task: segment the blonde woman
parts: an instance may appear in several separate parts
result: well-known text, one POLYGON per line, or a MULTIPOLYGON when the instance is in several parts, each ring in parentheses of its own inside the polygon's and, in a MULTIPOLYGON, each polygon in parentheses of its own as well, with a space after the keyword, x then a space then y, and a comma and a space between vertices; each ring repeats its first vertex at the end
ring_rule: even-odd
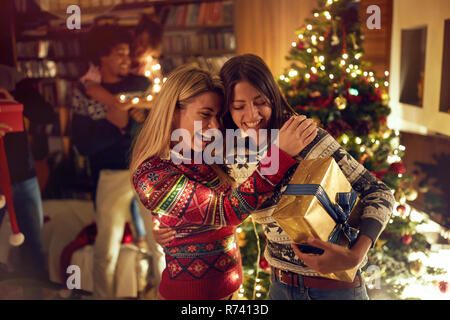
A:
POLYGON ((300 124, 300 120, 293 117, 280 129, 278 146, 272 145, 265 160, 279 158, 277 172, 262 174, 269 164, 261 164, 243 184, 233 189, 229 179, 214 165, 208 165, 204 162, 198 163, 193 155, 202 153, 208 144, 205 137, 211 135, 211 130, 219 130, 219 118, 222 111, 223 89, 221 81, 206 71, 190 66, 183 66, 171 73, 163 86, 159 96, 136 141, 130 166, 133 185, 143 205, 149 209, 163 227, 172 227, 175 231, 175 237, 164 248, 166 264, 159 287, 159 294, 161 299, 227 299, 238 289, 242 282, 242 268, 240 254, 235 235, 235 227, 245 219, 251 211, 259 207, 273 192, 275 187, 290 167, 297 162, 291 157, 300 152, 306 145, 304 139, 300 138, 304 129, 300 124), (176 151, 180 144, 183 148, 183 155, 176 151), (182 139, 172 139, 178 133, 182 139))

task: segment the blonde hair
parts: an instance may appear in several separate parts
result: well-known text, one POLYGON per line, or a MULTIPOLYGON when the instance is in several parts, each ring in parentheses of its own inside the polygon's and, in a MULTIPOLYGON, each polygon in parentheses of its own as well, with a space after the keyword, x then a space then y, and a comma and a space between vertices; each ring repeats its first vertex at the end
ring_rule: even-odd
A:
POLYGON ((170 152, 170 141, 172 130, 172 122, 175 110, 188 104, 192 98, 202 93, 213 91, 223 97, 223 86, 219 76, 214 76, 208 71, 197 67, 193 65, 183 65, 174 70, 167 78, 166 82, 163 84, 160 92, 155 100, 155 104, 145 122, 134 144, 130 165, 130 173, 133 174, 142 162, 151 157, 167 157, 170 152))

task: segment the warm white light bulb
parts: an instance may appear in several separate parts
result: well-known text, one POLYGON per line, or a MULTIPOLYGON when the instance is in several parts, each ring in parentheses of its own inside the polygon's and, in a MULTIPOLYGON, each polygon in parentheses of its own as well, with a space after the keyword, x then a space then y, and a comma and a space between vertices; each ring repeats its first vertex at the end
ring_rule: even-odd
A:
POLYGON ((153 87, 153 91, 157 93, 158 92, 161 90, 161 86, 159 84, 155 84, 153 87))

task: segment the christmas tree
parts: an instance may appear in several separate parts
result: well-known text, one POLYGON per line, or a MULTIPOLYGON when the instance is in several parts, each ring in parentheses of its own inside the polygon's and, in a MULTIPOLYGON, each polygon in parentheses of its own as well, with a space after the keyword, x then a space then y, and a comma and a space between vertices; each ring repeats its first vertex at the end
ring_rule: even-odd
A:
MULTIPOLYGON (((313 10, 314 18, 306 20, 306 24, 296 31, 299 40, 292 43, 290 54, 287 58, 291 63, 289 68, 277 80, 291 106, 300 113, 312 118, 331 135, 358 161, 391 189, 397 202, 394 214, 388 225, 373 249, 369 253, 369 262, 364 273, 365 277, 370 280, 376 278, 377 282, 369 281, 368 289, 372 298, 399 299, 408 282, 421 280, 425 274, 439 275, 443 271, 433 268, 426 268, 419 259, 411 260, 411 253, 420 252, 427 254, 430 246, 425 237, 416 230, 420 223, 411 219, 406 200, 413 201, 417 196, 417 191, 412 188, 414 176, 406 174, 406 169, 401 160, 406 148, 400 144, 399 131, 390 129, 387 125, 387 117, 390 113, 389 103, 387 70, 381 79, 370 68, 370 64, 362 60, 364 54, 362 46, 363 36, 358 18, 358 2, 353 0, 318 0, 318 9, 313 10)), ((241 298, 254 299, 264 299, 269 289, 269 272, 267 263, 261 255, 264 245, 264 240, 258 248, 256 242, 264 233, 249 220, 241 226, 238 235, 240 240, 244 266, 245 280, 240 292, 241 298)))

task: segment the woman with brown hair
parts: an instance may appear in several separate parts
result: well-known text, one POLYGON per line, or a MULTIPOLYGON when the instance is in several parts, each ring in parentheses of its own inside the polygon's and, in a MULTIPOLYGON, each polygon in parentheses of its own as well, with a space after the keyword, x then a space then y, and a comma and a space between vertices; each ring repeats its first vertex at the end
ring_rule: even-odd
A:
MULTIPOLYGON (((343 149, 325 130, 318 128, 314 140, 295 156, 296 160, 311 159, 330 157, 334 158, 361 200, 363 207, 358 237, 351 249, 316 239, 311 239, 308 244, 325 251, 320 255, 313 255, 302 253, 271 216, 282 194, 283 187, 287 185, 297 166, 292 167, 277 186, 272 196, 258 210, 251 212, 255 221, 263 225, 267 241, 264 255, 271 267, 272 281, 268 299, 302 300, 307 299, 369 299, 359 271, 353 283, 327 279, 318 276, 318 272, 327 273, 340 271, 363 265, 367 261, 366 254, 376 241, 389 220, 395 200, 387 186, 377 179, 343 149)), ((245 132, 256 130, 257 145, 265 141, 259 137, 262 129, 279 129, 289 117, 296 114, 284 98, 269 69, 260 57, 250 54, 246 54, 231 58, 223 66, 220 73, 225 89, 224 128, 239 128, 245 132)), ((246 179, 258 163, 247 163, 243 165, 229 164, 229 173, 238 183, 246 179)), ((163 245, 172 239, 170 230, 154 230, 155 240, 163 245)), ((312 122, 303 116, 299 116, 305 123, 312 122)))

